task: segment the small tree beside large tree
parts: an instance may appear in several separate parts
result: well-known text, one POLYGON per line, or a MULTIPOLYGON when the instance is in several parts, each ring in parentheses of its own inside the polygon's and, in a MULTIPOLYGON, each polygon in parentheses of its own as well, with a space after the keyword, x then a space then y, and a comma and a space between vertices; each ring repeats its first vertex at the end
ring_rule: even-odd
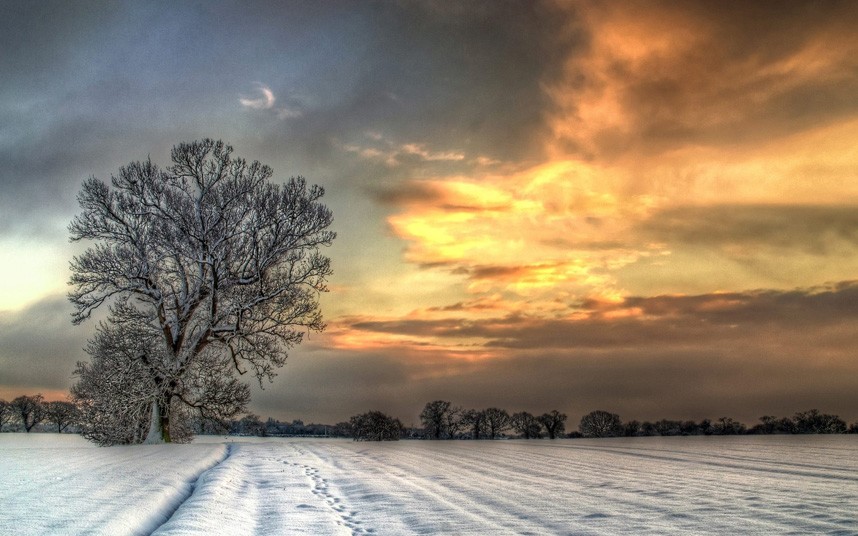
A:
POLYGON ((33 396, 23 395, 16 398, 10 403, 11 410, 14 415, 20 422, 24 429, 28 433, 45 418, 43 399, 41 393, 33 396))
POLYGON ((73 403, 66 401, 53 401, 44 403, 44 410, 46 421, 57 425, 57 433, 61 433, 70 426, 77 423, 79 419, 79 412, 77 406, 73 403))
POLYGON ((331 272, 330 260, 319 251, 333 242, 331 211, 320 202, 325 190, 296 177, 281 185, 270 182, 273 172, 269 166, 233 157, 230 145, 208 139, 176 146, 171 153, 172 165, 163 171, 150 161, 131 163, 112 177, 109 185, 93 177, 85 181, 78 197, 82 211, 69 226, 72 241, 93 241, 92 247, 73 259, 70 299, 75 308, 73 323, 80 324, 105 303, 111 314, 90 347, 91 364, 78 365, 79 382, 73 393, 84 401, 84 415, 126 424, 126 438, 135 443, 140 437, 140 427, 147 428, 145 442, 172 442, 174 417, 190 411, 216 417, 234 413, 247 399, 247 390, 237 387, 232 375, 251 373, 260 381, 274 378, 276 369, 284 364, 288 350, 301 342, 305 333, 324 329, 318 298, 331 272), (125 339, 129 344, 117 355, 108 355, 103 349, 125 339), (122 329, 144 333, 146 342, 133 342, 122 329), (114 410, 109 402, 113 396, 123 402, 114 410))

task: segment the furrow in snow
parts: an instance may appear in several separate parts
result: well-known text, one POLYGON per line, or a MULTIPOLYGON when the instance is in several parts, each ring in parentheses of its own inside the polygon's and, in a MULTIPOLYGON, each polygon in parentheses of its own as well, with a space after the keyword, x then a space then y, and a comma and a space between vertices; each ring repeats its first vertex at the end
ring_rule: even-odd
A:
POLYGON ((71 536, 82 534, 139 535, 148 534, 167 519, 172 511, 190 494, 191 484, 200 474, 220 461, 227 452, 224 444, 161 445, 97 447, 78 436, 53 434, 0 434, 0 505, 0 533, 21 536, 56 534, 71 536))
POLYGON ((184 494, 177 497, 173 504, 168 506, 166 510, 160 513, 153 521, 158 524, 150 530, 145 531, 150 535, 154 534, 171 519, 182 506, 186 502, 192 497, 199 481, 207 473, 228 459, 232 452, 234 446, 230 444, 226 446, 223 456, 213 464, 201 471, 189 482, 184 494))

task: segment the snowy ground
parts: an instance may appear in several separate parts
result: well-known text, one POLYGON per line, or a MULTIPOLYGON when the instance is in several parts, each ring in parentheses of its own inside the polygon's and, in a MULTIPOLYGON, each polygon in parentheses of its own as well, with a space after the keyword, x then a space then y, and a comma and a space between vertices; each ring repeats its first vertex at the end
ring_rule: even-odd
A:
POLYGON ((223 438, 202 438, 192 445, 95 448, 76 436, 0 434, 0 534, 327 534, 858 534, 858 436, 789 436, 725 438, 655 438, 599 440, 355 443, 343 440, 246 440, 233 443, 223 438))

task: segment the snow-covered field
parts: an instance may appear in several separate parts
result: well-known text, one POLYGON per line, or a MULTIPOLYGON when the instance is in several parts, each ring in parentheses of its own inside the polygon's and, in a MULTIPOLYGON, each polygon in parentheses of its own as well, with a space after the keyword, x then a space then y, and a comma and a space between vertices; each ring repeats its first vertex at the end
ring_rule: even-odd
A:
POLYGON ((98 448, 75 436, 0 434, 0 535, 97 534, 477 534, 858 534, 858 436, 803 436, 615 439, 597 440, 356 443, 344 440, 258 439, 233 442, 223 438, 199 438, 195 444, 98 448))

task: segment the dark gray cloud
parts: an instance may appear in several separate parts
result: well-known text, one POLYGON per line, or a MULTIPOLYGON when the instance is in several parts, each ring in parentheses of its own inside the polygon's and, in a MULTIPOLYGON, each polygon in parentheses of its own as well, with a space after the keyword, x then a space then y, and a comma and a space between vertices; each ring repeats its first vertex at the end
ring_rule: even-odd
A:
POLYGON ((74 195, 82 180, 92 174, 104 178, 122 165, 148 156, 161 162, 172 144, 205 136, 226 139, 244 156, 271 164, 280 175, 302 174, 328 185, 349 218, 349 197, 365 195, 365 188, 398 181, 422 168, 445 166, 444 162, 406 161, 395 171, 378 162, 363 161, 341 149, 344 144, 364 144, 366 131, 377 131, 396 144, 425 143, 431 150, 462 150, 470 157, 521 158, 534 150, 547 100, 539 81, 562 62, 570 45, 558 47, 552 31, 561 23, 560 15, 533 3, 473 3, 449 13, 418 2, 358 4, 348 3, 265 2, 204 4, 151 3, 135 5, 8 2, 3 4, 0 114, 0 231, 35 232, 44 216, 71 218, 75 208, 74 195), (244 110, 238 97, 252 95, 260 82, 270 88, 280 105, 296 110, 299 115, 283 120, 270 110, 244 110))
POLYGON ((398 208, 402 206, 416 203, 425 204, 439 204, 443 203, 443 194, 439 190, 424 182, 416 181, 410 181, 397 184, 387 188, 377 188, 372 191, 375 197, 382 203, 398 208))
POLYGON ((749 205, 683 206, 660 211, 641 224, 640 229, 645 239, 672 244, 690 244, 708 248, 740 245, 774 249, 781 251, 797 251, 822 256, 847 251, 851 252, 858 244, 858 207, 850 205, 749 205))
POLYGON ((86 357, 83 349, 90 332, 82 326, 71 326, 72 307, 64 297, 51 297, 35 303, 19 312, 0 312, 0 389, 19 389, 26 392, 34 392, 47 389, 60 390, 68 389, 72 382, 72 375, 76 362, 86 357))
MULTIPOLYGON (((300 154, 302 160, 318 161, 348 157, 349 174, 341 182, 374 189, 428 170, 450 170, 446 163, 404 159, 401 167, 391 170, 382 162, 355 162, 355 155, 343 155, 341 145, 372 146, 374 142, 364 136, 368 130, 396 143, 425 143, 434 151, 456 150, 465 153, 468 159, 458 166, 468 168, 471 159, 481 156, 501 160, 528 158, 541 151, 538 132, 543 130, 543 111, 550 103, 541 85, 544 78, 557 71, 574 43, 556 40, 564 16, 541 7, 541 3, 472 3, 449 10, 438 10, 420 1, 356 6, 348 4, 349 29, 340 34, 325 26, 316 35, 327 53, 297 82, 312 81, 312 85, 296 88, 309 96, 305 114, 291 122, 288 129, 274 121, 267 126, 262 147, 273 156, 285 147, 300 154)), ((287 88, 271 84, 275 94, 287 88)))

